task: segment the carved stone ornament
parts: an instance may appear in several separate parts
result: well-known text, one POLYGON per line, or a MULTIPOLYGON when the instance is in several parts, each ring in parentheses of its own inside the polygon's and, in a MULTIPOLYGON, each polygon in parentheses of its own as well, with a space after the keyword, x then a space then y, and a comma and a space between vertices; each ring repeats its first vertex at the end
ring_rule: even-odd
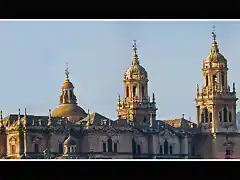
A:
POLYGON ((116 135, 116 130, 113 128, 109 128, 107 131, 108 136, 110 136, 111 137, 116 135))
POLYGON ((160 134, 164 140, 166 140, 173 137, 173 133, 168 130, 166 130, 160 134))

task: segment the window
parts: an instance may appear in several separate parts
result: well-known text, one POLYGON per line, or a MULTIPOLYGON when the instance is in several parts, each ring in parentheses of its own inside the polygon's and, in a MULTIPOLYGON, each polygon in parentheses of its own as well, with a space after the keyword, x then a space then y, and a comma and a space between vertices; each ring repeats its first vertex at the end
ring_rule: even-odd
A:
POLYGON ((219 120, 221 123, 222 119, 222 111, 221 110, 218 114, 219 116, 219 120))
POLYGON ((221 74, 221 79, 222 83, 221 83, 223 87, 224 85, 224 73, 221 74))
POLYGON ((68 149, 68 153, 72 152, 71 151, 71 149, 69 145, 67 148, 68 149))
POLYGON ((126 97, 129 97, 129 87, 127 85, 126 90, 126 97))
POLYGON ((204 113, 202 113, 201 116, 201 122, 204 123, 204 113))
POLYGON ((206 108, 204 110, 205 120, 206 124, 208 121, 208 109, 206 108))
POLYGON ((223 110, 224 122, 227 122, 227 109, 226 106, 223 110))
POLYGON ((217 79, 216 75, 213 75, 213 80, 212 78, 213 82, 213 86, 215 86, 215 84, 217 80, 217 79))
POLYGON ((205 77, 206 81, 206 86, 208 86, 208 75, 205 77))
POLYGON ((141 148, 140 144, 137 144, 137 154, 141 154, 141 148))
POLYGON ((117 153, 117 143, 114 143, 114 152, 117 153))
POLYGON ((39 153, 39 146, 36 142, 34 145, 34 153, 39 153))
POLYGON ((209 121, 212 122, 212 112, 210 112, 209 115, 209 121))
POLYGON ((191 149, 191 155, 194 156, 195 156, 195 148, 193 146, 191 149))
POLYGON ((16 153, 16 145, 14 144, 15 145, 11 145, 11 153, 14 154, 16 153))
POLYGON ((232 120, 232 114, 233 113, 229 112, 229 122, 233 121, 232 120))
POLYGON ((133 96, 136 96, 137 94, 137 87, 135 86, 133 86, 133 96))
POLYGON ((63 143, 59 143, 59 153, 61 153, 62 155, 63 151, 63 143))
POLYGON ((107 143, 103 142, 103 152, 106 152, 106 144, 107 143))
POLYGON ((147 119, 148 118, 144 117, 143 122, 146 123, 147 123, 147 119))
POLYGON ((161 156, 163 153, 162 146, 161 144, 160 147, 159 152, 161 156))
POLYGON ((230 149, 227 149, 226 152, 226 159, 230 159, 231 153, 230 149))
POLYGON ((110 137, 107 142, 108 144, 108 152, 112 152, 112 139, 110 137))
POLYGON ((168 154, 168 144, 167 140, 165 140, 164 145, 164 154, 168 154))
POLYGON ((171 144, 169 148, 170 154, 173 154, 173 148, 171 144))
POLYGON ((145 97, 145 89, 143 85, 142 87, 142 91, 141 89, 142 93, 142 97, 145 97))
POLYGON ((135 156, 136 152, 136 143, 134 139, 132 139, 132 152, 135 156))

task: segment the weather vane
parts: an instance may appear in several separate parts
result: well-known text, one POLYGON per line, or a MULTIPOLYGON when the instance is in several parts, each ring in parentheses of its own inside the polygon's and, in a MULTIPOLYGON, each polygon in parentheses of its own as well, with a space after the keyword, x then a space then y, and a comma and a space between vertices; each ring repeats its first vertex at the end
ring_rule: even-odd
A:
POLYGON ((212 34, 213 36, 213 40, 216 40, 216 26, 214 24, 212 27, 213 29, 212 34))
POLYGON ((65 73, 68 80, 69 76, 68 65, 68 61, 66 64, 66 66, 65 73))

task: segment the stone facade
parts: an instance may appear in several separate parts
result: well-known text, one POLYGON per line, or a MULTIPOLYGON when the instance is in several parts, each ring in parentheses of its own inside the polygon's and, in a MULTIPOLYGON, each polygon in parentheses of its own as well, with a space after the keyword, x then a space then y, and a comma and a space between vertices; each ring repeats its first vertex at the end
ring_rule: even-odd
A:
POLYGON ((133 46, 134 53, 132 59, 132 63, 128 70, 124 73, 124 96, 122 100, 118 96, 117 109, 118 120, 112 120, 98 113, 87 113, 77 104, 77 100, 73 90, 74 86, 69 79, 69 73, 66 69, 66 79, 62 86, 62 93, 60 97, 60 104, 53 111, 49 110, 48 116, 43 116, 27 115, 26 108, 22 115, 19 108, 19 114, 11 114, 4 118, 0 115, 0 152, 1 158, 10 159, 32 159, 41 158, 48 159, 52 158, 63 159, 132 159, 136 158, 157 159, 175 158, 179 159, 198 158, 239 158, 238 152, 240 152, 240 135, 237 130, 236 123, 236 92, 234 82, 232 91, 228 85, 228 70, 226 58, 220 53, 216 40, 215 32, 213 32, 213 40, 210 53, 203 62, 203 72, 204 86, 200 89, 197 84, 196 94, 197 124, 185 119, 184 117, 171 120, 156 120, 157 110, 154 93, 151 100, 148 94, 148 75, 146 70, 141 66, 137 53, 136 41, 133 46))

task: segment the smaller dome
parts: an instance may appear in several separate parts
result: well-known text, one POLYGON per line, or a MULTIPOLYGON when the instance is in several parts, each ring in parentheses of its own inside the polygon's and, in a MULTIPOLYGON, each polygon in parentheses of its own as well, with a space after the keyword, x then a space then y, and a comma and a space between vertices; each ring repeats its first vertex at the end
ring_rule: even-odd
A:
POLYGON ((76 145, 76 141, 70 136, 64 141, 64 145, 68 145, 66 146, 72 145, 76 145))
POLYGON ((65 88, 74 88, 73 84, 68 80, 70 79, 66 79, 63 84, 62 87, 65 88))
POLYGON ((137 74, 147 76, 147 71, 145 70, 146 69, 141 66, 142 65, 137 64, 133 64, 135 65, 131 65, 127 71, 128 74, 132 73, 133 74, 137 74))

